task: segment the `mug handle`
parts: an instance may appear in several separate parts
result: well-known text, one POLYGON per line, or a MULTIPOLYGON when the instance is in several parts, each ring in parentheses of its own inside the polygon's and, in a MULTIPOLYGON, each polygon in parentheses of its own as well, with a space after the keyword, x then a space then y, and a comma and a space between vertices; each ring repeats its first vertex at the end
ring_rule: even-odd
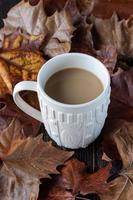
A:
POLYGON ((17 83, 14 88, 13 93, 13 97, 14 101, 19 108, 24 112, 30 116, 41 122, 43 122, 42 116, 40 111, 34 108, 27 103, 20 97, 19 92, 27 90, 32 91, 38 92, 37 91, 37 82, 33 81, 23 81, 18 83, 17 83))

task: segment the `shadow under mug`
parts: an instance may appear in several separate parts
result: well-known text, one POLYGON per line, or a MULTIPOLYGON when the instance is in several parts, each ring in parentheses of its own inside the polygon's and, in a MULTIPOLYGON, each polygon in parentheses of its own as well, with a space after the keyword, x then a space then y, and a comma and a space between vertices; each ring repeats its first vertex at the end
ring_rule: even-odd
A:
POLYGON ((32 117, 38 120, 44 124, 47 131, 50 137, 60 146, 73 149, 84 148, 98 137, 104 124, 107 114, 108 107, 110 100, 110 77, 108 72, 106 68, 100 61, 93 57, 85 54, 77 53, 67 53, 55 57, 51 59, 43 65, 38 74, 37 82, 31 81, 23 81, 18 83, 15 87, 13 93, 13 97, 16 104, 19 108, 32 117), (102 93, 98 97, 93 100, 86 103, 74 105, 66 104, 61 103, 56 101, 47 95, 44 90, 44 87, 48 79, 55 73, 66 68, 79 68, 90 71, 94 74, 100 79, 102 83, 104 88, 102 93), (19 92, 24 91, 24 90, 37 91, 41 112, 32 107, 28 104, 20 97, 19 92))

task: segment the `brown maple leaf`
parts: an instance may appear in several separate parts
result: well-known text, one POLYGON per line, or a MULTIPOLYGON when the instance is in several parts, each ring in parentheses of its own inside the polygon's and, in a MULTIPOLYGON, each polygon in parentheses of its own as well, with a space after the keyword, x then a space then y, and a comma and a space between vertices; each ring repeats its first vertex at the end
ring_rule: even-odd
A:
POLYGON ((49 173, 60 173, 56 169, 57 166, 63 164, 65 160, 67 160, 74 152, 69 152, 58 149, 52 146, 51 142, 45 143, 42 139, 42 134, 35 138, 29 137, 27 138, 23 137, 22 131, 22 127, 18 121, 19 120, 13 120, 9 127, 3 131, 0 135, 0 157, 3 163, 3 165, 0 171, 0 185, 1 189, 0 191, 1 199, 3 200, 7 199, 8 200, 15 200, 32 199, 36 200, 38 196, 40 180, 38 179, 45 177, 49 177, 49 173), (5 186, 6 183, 6 188, 5 186))
POLYGON ((117 119, 115 120, 109 120, 106 124, 103 131, 104 133, 104 144, 103 142, 104 147, 104 151, 111 159, 115 160, 122 160, 124 170, 125 169, 132 165, 133 161, 133 136, 132 134, 133 130, 133 126, 132 122, 128 122, 124 120, 117 119))
POLYGON ((21 170, 26 173, 30 176, 35 176, 33 177, 41 178, 49 176, 50 173, 60 173, 56 170, 56 166, 60 165, 71 156, 72 156, 73 152, 69 152, 58 149, 53 146, 52 146, 51 142, 49 142, 45 143, 42 139, 42 135, 33 138, 31 137, 25 138, 21 138, 21 134, 19 133, 21 128, 17 121, 15 121, 13 125, 11 123, 11 128, 9 127, 7 133, 6 130, 0 136, 0 147, 1 153, 0 157, 7 168, 13 172, 19 170, 21 170), (10 132, 12 131, 13 133, 10 132))
POLYGON ((87 173, 85 164, 76 159, 71 158, 73 159, 68 160, 65 164, 61 170, 61 174, 59 175, 54 175, 51 180, 44 179, 40 188, 39 200, 45 200, 43 199, 50 200, 54 200, 63 199, 67 200, 80 199, 77 195, 81 194, 85 195, 91 193, 95 193, 102 194, 108 191, 108 186, 107 182, 106 182, 109 176, 109 173, 112 167, 112 165, 110 164, 93 174, 89 174, 87 173))
POLYGON ((23 171, 29 175, 30 176, 34 176, 40 178, 47 177, 51 173, 60 173, 56 170, 56 166, 63 164, 63 162, 69 158, 74 153, 70 152, 62 151, 54 147, 53 147, 51 143, 46 143, 42 140, 42 136, 38 135, 40 136, 38 136, 34 138, 28 138, 24 140, 21 140, 17 146, 17 148, 9 155, 5 156, 2 160, 3 161, 5 166, 10 169, 10 170, 15 171, 18 169, 23 171))
POLYGON ((119 175, 120 176, 114 179, 114 180, 109 183, 109 189, 106 193, 102 194, 100 194, 100 196, 101 200, 128 200, 132 199, 133 193, 133 166, 132 166, 128 168, 127 169, 122 171, 119 175))
POLYGON ((66 162, 65 167, 61 170, 62 176, 63 178, 67 189, 71 189, 73 194, 78 194, 78 192, 79 192, 84 195, 91 193, 98 193, 96 194, 105 193, 108 189, 107 184, 107 180, 109 177, 110 171, 112 167, 111 163, 109 164, 104 168, 99 169, 98 171, 92 174, 88 174, 86 171, 86 168, 85 164, 75 159, 71 159, 71 160, 66 162))
POLYGON ((132 57, 133 55, 133 48, 132 44, 133 38, 133 17, 131 16, 126 20, 124 19, 119 21, 119 20, 116 14, 114 13, 111 18, 106 19, 98 18, 91 16, 90 19, 91 21, 94 25, 96 35, 94 42, 97 48, 100 49, 104 44, 104 46, 109 45, 114 45, 119 55, 124 55, 132 57))

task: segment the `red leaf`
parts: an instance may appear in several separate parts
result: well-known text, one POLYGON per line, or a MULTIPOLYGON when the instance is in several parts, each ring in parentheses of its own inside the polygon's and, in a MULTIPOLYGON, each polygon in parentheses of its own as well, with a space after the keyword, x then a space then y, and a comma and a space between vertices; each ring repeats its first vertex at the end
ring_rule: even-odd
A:
POLYGON ((75 159, 71 159, 73 160, 67 161, 65 167, 60 171, 62 172, 62 176, 64 179, 65 184, 67 189, 72 189, 72 193, 75 194, 76 194, 79 192, 84 195, 91 193, 95 193, 100 194, 106 192, 108 189, 107 183, 107 179, 109 178, 110 171, 112 167, 112 164, 110 163, 105 167, 100 169, 96 172, 92 174, 88 174, 86 171, 86 167, 85 164, 75 159))

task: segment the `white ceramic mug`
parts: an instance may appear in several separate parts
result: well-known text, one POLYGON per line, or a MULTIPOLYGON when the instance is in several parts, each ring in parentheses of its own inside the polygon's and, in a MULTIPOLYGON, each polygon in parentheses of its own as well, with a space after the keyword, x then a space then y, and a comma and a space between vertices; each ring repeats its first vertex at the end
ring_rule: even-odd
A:
POLYGON ((110 100, 110 77, 108 72, 106 68, 100 61, 93 57, 85 54, 77 53, 67 53, 54 57, 44 64, 40 70, 37 78, 37 82, 31 81, 23 81, 17 84, 14 89, 13 93, 13 97, 15 102, 19 108, 29 115, 38 120, 44 123, 46 129, 49 135, 59 146, 63 146, 68 148, 77 149, 75 148, 85 147, 96 139, 99 135, 104 124, 107 115, 107 111, 110 100), (91 101, 81 104, 76 105, 64 104, 56 101, 47 95, 44 90, 44 87, 47 81, 52 75, 58 71, 67 68, 81 68, 89 71, 96 75, 103 83, 104 89, 102 93, 95 99, 91 101), (19 92, 24 90, 37 91, 41 112, 37 110, 29 105, 20 97, 19 92))

